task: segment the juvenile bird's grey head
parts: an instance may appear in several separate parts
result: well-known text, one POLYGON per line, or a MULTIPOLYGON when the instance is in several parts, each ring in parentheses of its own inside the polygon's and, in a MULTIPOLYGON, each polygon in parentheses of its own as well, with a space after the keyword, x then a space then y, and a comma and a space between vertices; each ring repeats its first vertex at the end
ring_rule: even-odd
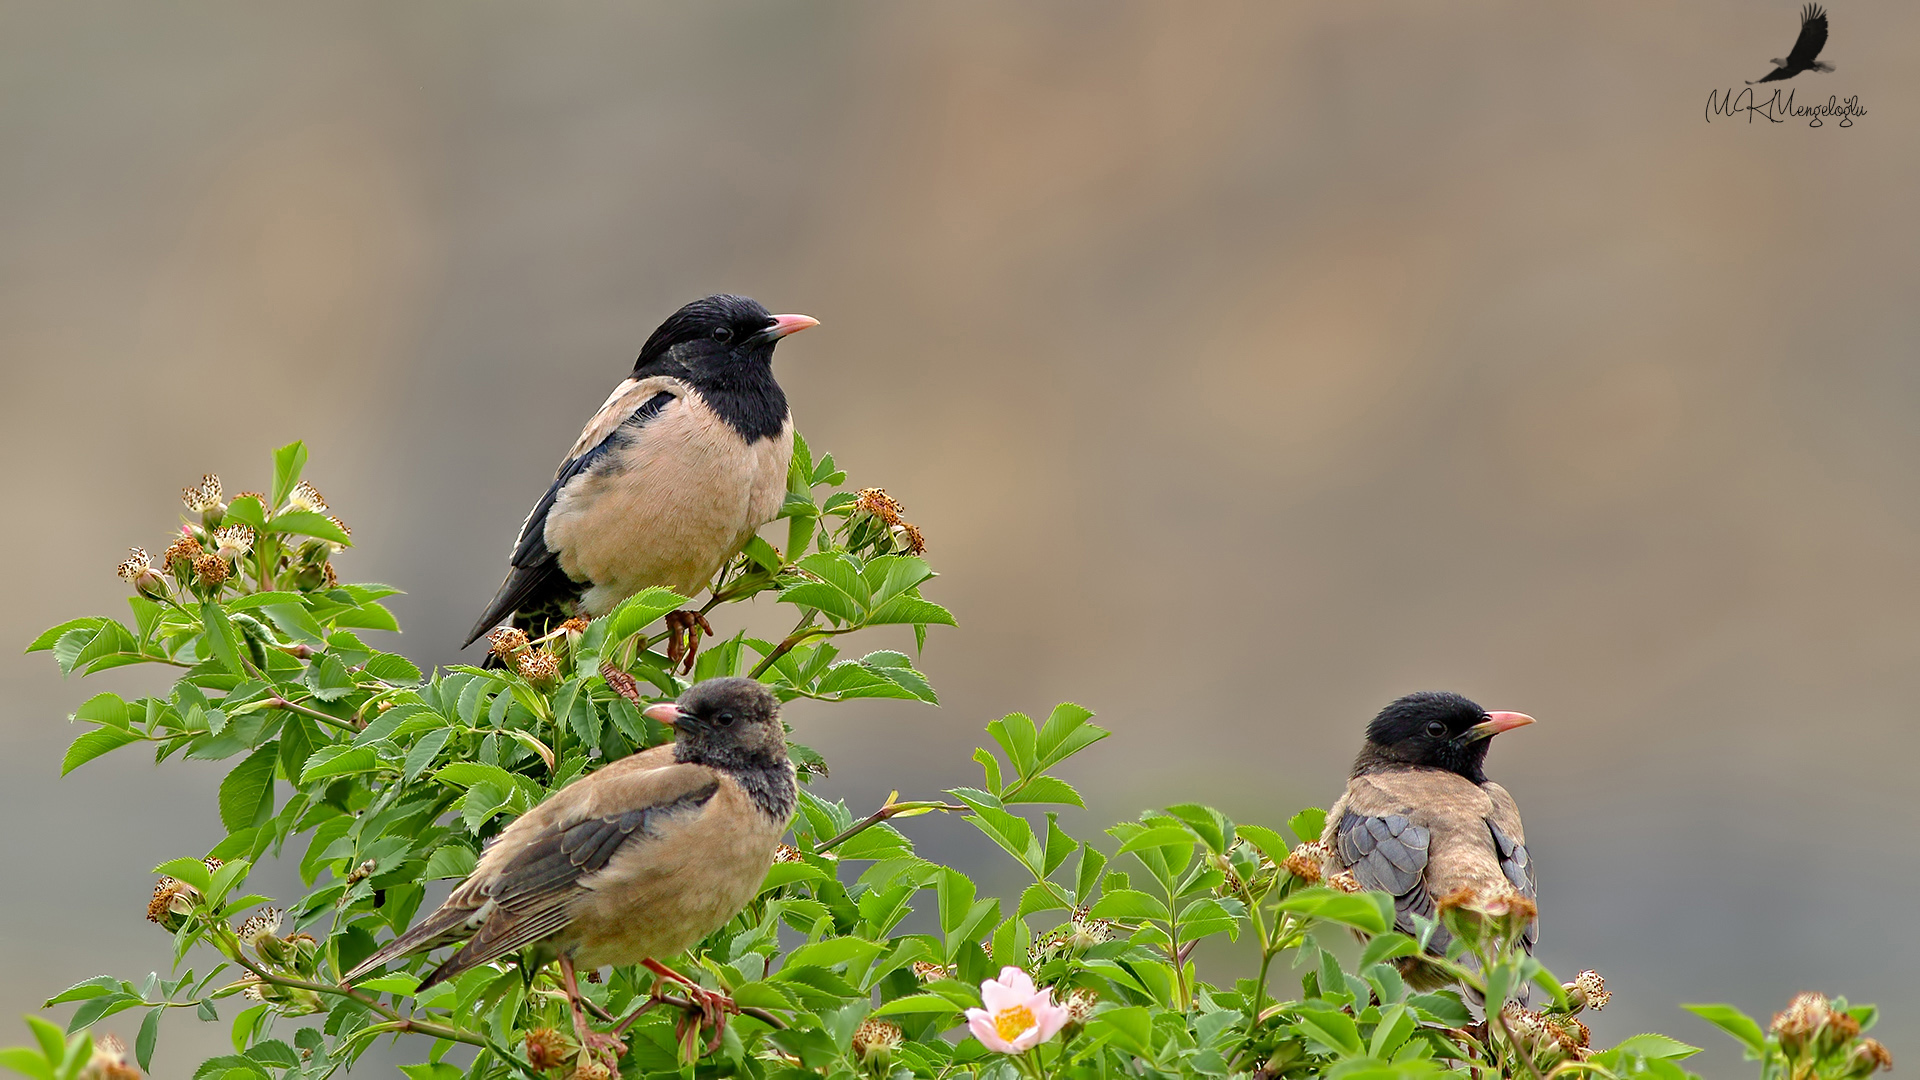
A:
POLYGON ((1462 695, 1446 692, 1419 692, 1397 699, 1380 712, 1367 728, 1367 742, 1354 764, 1353 775, 1395 766, 1427 767, 1448 770, 1478 784, 1487 782, 1483 768, 1492 735, 1535 722, 1523 713, 1489 712, 1462 695))
POLYGON ((688 689, 673 703, 655 704, 644 711, 648 717, 672 725, 676 734, 676 759, 725 769, 744 770, 784 767, 787 760, 784 729, 779 719, 779 701, 761 682, 747 678, 729 677, 705 680, 688 689))

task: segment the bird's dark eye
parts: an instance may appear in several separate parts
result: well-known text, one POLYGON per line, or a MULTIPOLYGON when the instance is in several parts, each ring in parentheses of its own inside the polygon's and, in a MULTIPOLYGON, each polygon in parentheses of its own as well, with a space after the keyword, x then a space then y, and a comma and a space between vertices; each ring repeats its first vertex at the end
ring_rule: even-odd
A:
POLYGON ((1428 737, 1435 739, 1444 739, 1448 734, 1448 729, 1446 725, 1439 721, 1433 721, 1427 725, 1425 731, 1428 737))
POLYGON ((734 336, 732 328, 727 326, 721 326, 715 328, 711 333, 712 338, 716 341, 723 344, 730 342, 734 336))
POLYGON ((724 727, 730 727, 734 722, 734 715, 728 712, 719 713, 715 718, 715 722, 717 726, 724 727))

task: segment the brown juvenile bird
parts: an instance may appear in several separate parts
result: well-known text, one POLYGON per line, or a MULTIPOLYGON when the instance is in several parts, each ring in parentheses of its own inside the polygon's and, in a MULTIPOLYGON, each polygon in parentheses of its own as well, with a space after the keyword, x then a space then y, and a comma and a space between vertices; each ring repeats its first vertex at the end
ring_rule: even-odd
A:
POLYGON ((577 987, 576 969, 642 963, 657 975, 656 995, 668 978, 688 985, 690 996, 717 1030, 734 1006, 726 995, 704 989, 660 962, 690 947, 742 910, 758 891, 795 807, 796 787, 776 698, 760 683, 742 677, 697 683, 672 704, 651 705, 644 714, 674 727, 677 741, 618 760, 567 785, 505 829, 487 849, 475 869, 441 907, 348 973, 347 983, 402 956, 464 940, 421 984, 422 989, 532 945, 534 967, 557 957, 581 1044, 617 1055, 625 1051, 621 1037, 638 1012, 606 1035, 590 1030, 577 987))
MULTIPOLYGON (((504 581, 462 648, 507 619, 533 637, 576 615, 599 616, 645 588, 662 585, 691 598, 783 506, 793 443, 793 425, 787 401, 770 368, 777 341, 818 322, 806 315, 774 315, 750 298, 717 294, 688 304, 668 318, 647 340, 631 373, 592 417, 524 522, 504 581)), ((690 669, 705 620, 692 610, 670 613, 669 659, 690 669)))
MULTIPOLYGON (((1350 871, 1360 886, 1395 896, 1396 929, 1417 937, 1413 916, 1435 919, 1437 898, 1471 896, 1489 899, 1518 892, 1531 905, 1537 894, 1534 866, 1525 845, 1520 815, 1512 796, 1482 770, 1492 735, 1534 723, 1533 717, 1514 712, 1489 712, 1460 694, 1424 691, 1403 697, 1384 708, 1368 727, 1366 743, 1354 763, 1346 791, 1330 811, 1322 842, 1328 850, 1326 873, 1350 871)), ((1401 970, 1417 989, 1434 990, 1453 981, 1443 970, 1410 957, 1401 970)), ((1443 956, 1452 935, 1441 925, 1430 940, 1430 950, 1443 956)), ((1530 954, 1539 934, 1535 918, 1523 933, 1522 945, 1530 954)), ((1525 1004, 1524 986, 1514 995, 1525 1004)))

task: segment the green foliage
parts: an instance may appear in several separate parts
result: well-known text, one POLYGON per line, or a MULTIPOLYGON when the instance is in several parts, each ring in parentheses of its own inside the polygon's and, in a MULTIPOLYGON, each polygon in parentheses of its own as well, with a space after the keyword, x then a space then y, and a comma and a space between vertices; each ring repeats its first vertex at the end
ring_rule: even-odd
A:
MULTIPOLYGON (((1596 1054, 1574 1014, 1603 1001, 1584 982, 1563 987, 1515 945, 1524 917, 1466 907, 1447 912, 1454 950, 1426 960, 1497 1003, 1528 982, 1552 999, 1541 1011, 1511 1009, 1482 1026, 1457 991, 1415 992, 1401 974, 1420 944, 1394 930, 1391 898, 1320 885, 1318 860, 1267 826, 1237 823, 1203 804, 1177 804, 1110 827, 1099 841, 1070 833, 1060 814, 1084 802, 1059 769, 1108 735, 1079 705, 1059 704, 1041 724, 1018 712, 988 723, 978 787, 953 787, 942 800, 890 801, 866 816, 802 789, 791 838, 754 901, 678 965, 743 1007, 712 1054, 675 1008, 650 1011, 631 1028, 621 1076, 876 1077, 1308 1077, 1544 1076, 1565 1071, 1683 1080, 1684 1043, 1646 1035, 1596 1054), (965 1010, 981 1007, 980 983, 1009 966, 1021 967, 1071 1011, 1060 1034, 1019 1055, 997 1053, 966 1032, 965 1010), (921 857, 901 823, 927 813, 961 814, 1017 864, 1026 879, 1017 896, 985 897, 966 873, 921 857), (1225 987, 1201 978, 1197 953, 1252 952, 1259 974, 1225 987), (1283 958, 1300 974, 1298 996, 1275 997, 1272 966, 1283 958), (1326 945, 1355 934, 1367 943, 1350 968, 1326 945)), ((231 761, 214 800, 228 835, 208 853, 166 859, 147 916, 173 937, 173 977, 87 979, 46 1002, 75 1007, 64 1028, 30 1016, 35 1045, 0 1050, 0 1065, 41 1080, 106 1077, 117 1053, 149 1070, 169 1010, 228 1025, 234 1052, 201 1063, 195 1078, 317 1080, 347 1069, 376 1040, 414 1035, 406 1076, 434 1080, 593 1075, 589 1066, 536 1068, 532 1044, 569 1025, 555 970, 497 963, 416 994, 430 961, 418 956, 347 989, 339 976, 416 918, 430 882, 466 875, 487 839, 567 781, 670 735, 642 714, 641 685, 668 699, 687 686, 664 657, 662 616, 691 602, 662 588, 641 592, 604 617, 505 651, 505 669, 457 666, 428 674, 366 638, 395 628, 386 586, 338 584, 329 561, 350 537, 299 478, 307 454, 297 442, 276 454, 272 494, 203 507, 157 570, 129 563, 131 619, 82 618, 55 627, 31 643, 71 674, 142 662, 176 669, 164 696, 88 698, 63 771, 135 743, 169 757, 231 761), (307 892, 284 903, 243 891, 252 867, 267 856, 295 859, 307 892), (93 1025, 136 1009, 141 1015, 131 1051, 97 1048, 93 1025), (215 528, 251 528, 246 549, 215 528)), ((768 591, 795 610, 794 628, 777 643, 734 634, 703 649, 691 679, 750 673, 785 698, 938 700, 907 654, 886 649, 843 658, 834 639, 877 626, 952 624, 951 615, 919 592, 932 576, 917 535, 884 495, 835 491, 846 475, 796 439, 783 552, 759 537, 719 575, 703 613, 768 591)), ((618 1017, 645 1003, 656 987, 644 968, 621 968, 583 990, 601 1011, 618 1017)), ((1724 1007, 1695 1007, 1769 1061, 1767 1080, 1791 1060, 1776 1038, 1724 1007)), ((1297 842, 1317 841, 1325 815, 1309 808, 1286 822, 1297 842)), ((825 768, 815 752, 794 746, 804 776, 825 768)), ((1819 1059, 1855 1062, 1852 1043, 1819 1059)))

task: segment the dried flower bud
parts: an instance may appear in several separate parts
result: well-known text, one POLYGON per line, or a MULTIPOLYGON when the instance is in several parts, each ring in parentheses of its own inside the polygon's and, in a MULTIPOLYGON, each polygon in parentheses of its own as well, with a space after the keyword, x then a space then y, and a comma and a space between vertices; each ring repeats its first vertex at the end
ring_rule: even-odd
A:
POLYGON ((157 599, 166 596, 165 580, 153 569, 149 555, 143 548, 130 548, 130 557, 118 565, 116 572, 119 577, 133 586, 140 594, 157 599))
POLYGON ((902 524, 901 512, 905 509, 882 488, 864 488, 857 492, 853 507, 854 513, 870 515, 890 526, 902 524))
POLYGON ((795 847, 782 843, 776 845, 773 858, 774 863, 796 863, 802 861, 801 852, 795 847))
POLYGON ((1802 1054, 1833 1015, 1829 1001, 1825 995, 1815 992, 1804 992, 1793 998, 1787 1009, 1775 1014, 1769 1029, 1779 1040, 1783 1049, 1790 1057, 1802 1054))
POLYGON ((955 968, 950 965, 941 965, 923 961, 915 961, 912 965, 912 970, 916 978, 923 983, 947 979, 955 978, 955 968))
POLYGON ((543 1071, 562 1067, 576 1051, 573 1041, 568 1035, 554 1028, 543 1026, 528 1030, 523 1038, 527 1061, 534 1069, 543 1071))
POLYGON ((1076 988, 1067 995, 1064 1004, 1068 1012, 1068 1025, 1084 1025, 1092 1018, 1098 1001, 1098 995, 1090 989, 1076 988))
POLYGON ((851 1047, 854 1055, 863 1064, 883 1074, 903 1040, 903 1032, 900 1027, 886 1020, 869 1018, 861 1023, 852 1036, 851 1047))
POLYGON ((568 1080, 611 1080, 613 1073, 609 1066, 595 1057, 583 1055, 576 1064, 574 1069, 568 1076, 568 1080))
POLYGON ((200 895, 197 889, 172 877, 162 877, 155 886, 147 911, 147 920, 159 925, 170 933, 179 931, 200 895))
POLYGON ((1365 892, 1364 888, 1350 870, 1343 870, 1325 878, 1325 885, 1345 893, 1356 893, 1365 892))
POLYGON ((346 883, 350 886, 371 877, 375 872, 377 868, 376 860, 369 858, 357 865, 347 876, 346 883))
POLYGON ((544 648, 521 653, 515 661, 519 674, 529 682, 542 689, 549 689, 559 681, 559 662, 554 653, 544 648))
POLYGON ((1283 868, 1292 876, 1310 884, 1322 881, 1325 875, 1324 867, 1329 854, 1328 846, 1318 840, 1296 846, 1283 861, 1283 868))
POLYGON ((245 920, 236 930, 236 935, 243 944, 255 947, 260 939, 277 935, 283 919, 283 910, 272 907, 265 907, 245 920))
POLYGON ((293 509, 325 514, 328 510, 328 505, 316 488, 309 482, 302 480, 296 486, 289 496, 289 504, 293 509))
POLYGON ((108 1034, 101 1037, 94 1045, 92 1055, 87 1065, 77 1074, 77 1080, 140 1080, 142 1074, 137 1067, 128 1060, 126 1044, 115 1035, 108 1034))
POLYGON ((1604 980, 1596 971, 1590 969, 1581 971, 1573 982, 1562 984, 1572 1010, 1576 1013, 1585 1007, 1600 1012, 1610 1000, 1610 992, 1606 990, 1604 980))
POLYGON ((1861 1040, 1850 1053, 1847 1064, 1848 1069, 1847 1076, 1851 1078, 1864 1078, 1879 1070, 1891 1070, 1893 1066, 1893 1057, 1885 1046, 1875 1039, 1867 1038, 1861 1040))
POLYGON ((217 589, 229 577, 229 571, 226 563, 213 553, 205 553, 195 559, 194 570, 196 583, 207 589, 217 589))
POLYGON ((1569 1056, 1584 1057, 1584 1053, 1590 1044, 1590 1031, 1585 1024, 1574 1016, 1569 1015, 1548 1021, 1549 1026, 1569 1056))
MULTIPOLYGON (((341 531, 351 541, 352 531, 349 525, 337 516, 329 514, 326 518, 341 531)), ((331 553, 337 553, 343 550, 348 545, 329 540, 324 542, 331 553)))
POLYGON ((221 503, 222 485, 218 475, 206 473, 198 486, 182 488, 182 502, 190 513, 202 514, 211 509, 224 508, 221 503))
POLYGON ((215 555, 224 560, 236 560, 251 551, 254 541, 254 532, 250 527, 243 525, 233 525, 217 529, 212 536, 216 546, 215 555))
POLYGON ((1538 1012, 1524 1008, 1515 1003, 1509 1003, 1500 1011, 1500 1017, 1511 1036, 1512 1044, 1517 1051, 1535 1061, 1537 1065, 1546 1066, 1556 1063, 1565 1052, 1562 1040, 1550 1022, 1538 1012))
POLYGON ((1069 948, 1077 952, 1082 952, 1097 945, 1111 941, 1114 921, 1110 919, 1091 917, 1089 908, 1083 905, 1073 909, 1064 943, 1069 948))
POLYGON ((338 586, 339 582, 336 572, 331 563, 327 562, 322 564, 321 568, 323 572, 322 588, 333 588, 338 586))
POLYGON ((504 661, 509 661, 528 648, 529 640, 524 631, 512 626, 504 626, 491 631, 488 635, 491 652, 504 661))

